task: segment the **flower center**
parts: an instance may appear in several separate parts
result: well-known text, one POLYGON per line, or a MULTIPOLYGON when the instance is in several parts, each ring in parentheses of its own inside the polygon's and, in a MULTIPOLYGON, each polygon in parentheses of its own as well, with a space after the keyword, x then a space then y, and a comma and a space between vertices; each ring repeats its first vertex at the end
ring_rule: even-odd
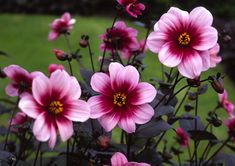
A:
POLYGON ((52 101, 49 106, 49 109, 51 113, 57 114, 62 112, 63 110, 63 104, 59 101, 52 101))
POLYGON ((114 104, 120 107, 121 107, 126 104, 126 95, 122 93, 117 93, 112 97, 114 97, 113 102, 114 104))
POLYGON ((181 34, 180 34, 178 38, 178 40, 179 44, 184 46, 189 44, 191 39, 190 40, 190 36, 185 32, 181 34))

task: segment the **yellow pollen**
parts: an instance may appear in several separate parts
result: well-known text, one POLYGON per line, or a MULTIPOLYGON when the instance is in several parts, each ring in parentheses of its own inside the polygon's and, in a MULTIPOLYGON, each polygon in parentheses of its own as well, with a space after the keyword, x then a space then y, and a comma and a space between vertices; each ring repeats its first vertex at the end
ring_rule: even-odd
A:
POLYGON ((49 106, 49 109, 51 113, 57 114, 62 112, 63 110, 63 104, 59 101, 52 101, 49 106))
POLYGON ((191 39, 190 40, 190 36, 185 32, 181 34, 180 34, 178 38, 179 45, 180 44, 184 46, 189 44, 191 39))
POLYGON ((126 104, 126 95, 122 93, 117 93, 113 96, 114 98, 113 99, 113 103, 118 106, 121 107, 126 104))

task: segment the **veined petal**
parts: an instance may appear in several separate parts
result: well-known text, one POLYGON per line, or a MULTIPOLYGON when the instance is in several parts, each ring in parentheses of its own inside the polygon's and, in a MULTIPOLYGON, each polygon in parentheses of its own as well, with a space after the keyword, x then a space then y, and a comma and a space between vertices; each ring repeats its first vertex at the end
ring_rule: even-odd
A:
POLYGON ((51 123, 50 130, 50 136, 48 144, 50 149, 53 149, 56 143, 56 142, 57 138, 56 140, 57 136, 55 125, 56 126, 54 123, 51 123))
POLYGON ((98 119, 98 120, 101 125, 105 130, 107 132, 111 131, 117 124, 120 118, 120 113, 114 112, 116 111, 112 111, 109 113, 104 115, 98 119))
POLYGON ((112 101, 110 101, 110 99, 104 96, 100 95, 98 96, 94 96, 90 98, 89 97, 88 103, 90 107, 91 111, 91 113, 90 117, 94 119, 99 118, 105 114, 106 114, 113 110, 113 106, 114 108, 112 101))
POLYGON ((96 73, 92 76, 91 81, 91 83, 90 83, 93 90, 102 94, 109 96, 113 95, 111 87, 111 83, 110 79, 108 75, 100 72, 101 73, 96 73))
POLYGON ((186 11, 184 11, 180 9, 175 7, 171 7, 168 11, 167 13, 169 13, 175 15, 178 19, 178 20, 182 25, 180 26, 186 27, 188 26, 189 20, 189 13, 186 11))
POLYGON ((146 103, 150 103, 155 97, 157 92, 156 90, 151 84, 147 83, 139 83, 136 88, 136 89, 133 90, 128 96, 128 102, 133 105, 141 105, 146 103))
POLYGON ((87 120, 88 118, 89 120, 90 114, 90 108, 88 104, 87 103, 87 102, 80 100, 75 100, 73 101, 68 101, 68 104, 65 105, 66 111, 63 112, 63 115, 70 120, 73 121, 83 122, 87 120))
POLYGON ((181 63, 183 56, 184 48, 177 47, 175 43, 173 42, 168 42, 164 44, 160 50, 159 53, 158 57, 159 57, 160 62, 169 67, 175 67, 181 63))
POLYGON ((4 72, 7 76, 9 78, 15 81, 19 80, 18 79, 17 76, 19 75, 23 75, 27 76, 28 75, 29 77, 29 73, 24 69, 17 65, 10 65, 6 67, 3 69, 4 72))
POLYGON ((50 121, 48 121, 47 116, 47 112, 42 112, 36 119, 33 126, 33 132, 36 138, 40 141, 44 142, 49 140, 50 136, 50 121))
POLYGON ((109 72, 111 84, 113 84, 113 82, 114 82, 116 78, 118 73, 124 69, 124 66, 119 63, 115 62, 111 63, 110 62, 109 68, 109 72))
POLYGON ((157 53, 159 52, 161 48, 165 43, 167 40, 167 35, 158 30, 158 31, 151 32, 147 39, 146 46, 147 44, 147 46, 152 52, 157 53))
POLYGON ((132 133, 135 132, 136 128, 136 127, 135 123, 133 119, 126 115, 127 116, 124 116, 120 117, 120 119, 118 123, 119 127, 128 133, 132 133))
POLYGON ((210 56, 209 51, 202 51, 204 52, 200 52, 199 56, 200 54, 202 61, 202 67, 203 65, 202 70, 203 71, 205 71, 209 69, 211 65, 211 61, 210 58, 211 60, 210 56))
POLYGON ((48 40, 50 41, 54 40, 58 38, 60 34, 57 32, 53 30, 51 30, 48 35, 48 40))
POLYGON ((184 56, 184 57, 182 61, 178 66, 178 71, 179 69, 180 74, 188 78, 193 79, 199 76, 202 70, 202 60, 201 56, 197 52, 193 50, 188 50, 187 52, 185 49, 184 56))
POLYGON ((22 95, 18 105, 21 110, 30 117, 35 119, 43 112, 45 111, 40 107, 31 94, 25 93, 23 94, 25 95, 22 95))
POLYGON ((148 104, 143 104, 145 105, 136 106, 132 106, 134 107, 133 110, 134 108, 133 114, 134 112, 134 119, 135 123, 140 124, 144 124, 151 120, 152 116, 153 118, 154 113, 154 109, 148 104))
POLYGON ((14 84, 11 84, 11 83, 7 85, 5 89, 6 94, 12 97, 14 96, 18 96, 19 94, 18 93, 18 89, 14 87, 14 84))
POLYGON ((213 21, 213 17, 212 15, 206 8, 202 7, 197 7, 195 8, 191 11, 189 15, 190 15, 190 22, 191 24, 195 24, 200 27, 211 26, 213 21))
POLYGON ((81 94, 81 88, 79 83, 75 77, 71 77, 70 85, 70 89, 69 87, 68 92, 66 96, 70 98, 71 99, 75 100, 79 98, 80 98, 81 94))
POLYGON ((62 141, 64 142, 68 140, 73 134, 73 125, 71 120, 69 120, 66 118, 62 116, 58 116, 57 118, 56 116, 56 122, 60 135, 62 141))
POLYGON ((128 161, 126 157, 124 156, 126 155, 121 154, 123 153, 117 152, 112 156, 111 161, 112 166, 122 166, 127 163, 128 163, 128 161))

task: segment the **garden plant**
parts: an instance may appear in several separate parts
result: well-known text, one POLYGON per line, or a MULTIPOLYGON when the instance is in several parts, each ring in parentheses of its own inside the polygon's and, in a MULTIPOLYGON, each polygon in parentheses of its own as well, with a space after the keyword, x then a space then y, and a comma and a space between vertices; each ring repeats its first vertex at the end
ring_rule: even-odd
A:
MULTIPOLYGON (((17 65, 2 66, 0 75, 3 80, 8 78, 9 82, 5 89, 8 99, 0 99, 0 120, 9 117, 6 127, 0 127, 0 132, 2 136, 0 150, 0 165, 22 166, 33 165, 40 165, 84 166, 88 165, 101 166, 145 166, 176 165, 180 166, 235 165, 235 155, 223 152, 227 149, 235 153, 235 126, 234 105, 229 101, 227 91, 223 84, 223 73, 216 73, 204 78, 201 74, 218 65, 221 61, 219 40, 220 32, 213 25, 213 17, 209 10, 201 6, 195 8, 190 11, 185 11, 176 7, 172 7, 157 20, 139 20, 140 16, 145 14, 146 5, 136 0, 117 0, 116 15, 109 27, 98 37, 93 39, 86 34, 82 35, 77 48, 72 47, 70 37, 73 33, 73 27, 76 22, 69 12, 65 12, 61 17, 51 22, 49 26, 48 40, 52 42, 56 40, 64 40, 69 51, 65 51, 58 48, 51 48, 55 59, 55 64, 48 64, 48 73, 37 71, 29 72, 17 65), (157 58, 152 60, 159 62, 162 69, 162 77, 157 79, 154 75, 149 81, 142 81, 143 72, 148 65, 143 62, 147 51, 154 53, 157 58), (207 112, 207 117, 201 117, 200 106, 200 97, 206 93, 209 86, 214 89, 214 93, 218 93, 218 103, 207 112), (138 40, 138 30, 128 26, 122 18, 129 17, 135 20, 146 34, 144 39, 138 40), (89 68, 85 68, 81 60, 84 56, 80 54, 81 49, 87 50, 90 61, 89 68), (95 53, 91 48, 90 40, 100 40, 100 53, 95 53), (223 139, 216 135, 216 130, 226 130, 227 134, 223 139), (80 69, 79 73, 74 68, 71 61, 76 61, 80 69), (102 54, 98 59, 94 59, 94 54, 102 54), (226 118, 220 118, 222 112, 226 112, 226 118), (64 65, 56 64, 56 61, 62 61, 64 65), (82 80, 75 77, 79 75, 82 80)), ((6 54, 2 50, 0 54, 6 54)))

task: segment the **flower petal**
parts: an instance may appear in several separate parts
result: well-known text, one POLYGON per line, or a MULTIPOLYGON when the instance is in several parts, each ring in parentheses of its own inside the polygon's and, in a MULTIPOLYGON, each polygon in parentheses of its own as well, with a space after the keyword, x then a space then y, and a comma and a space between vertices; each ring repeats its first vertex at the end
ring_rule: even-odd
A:
POLYGON ((153 118, 154 113, 154 109, 148 104, 143 104, 145 105, 136 106, 132 109, 136 110, 134 111, 133 112, 135 116, 134 117, 134 122, 138 124, 144 124, 151 120, 152 116, 153 118))
POLYGON ((73 134, 73 126, 72 121, 71 121, 66 118, 62 116, 58 116, 57 118, 56 116, 56 122, 60 135, 62 141, 64 142, 68 140, 73 134))
POLYGON ((99 72, 100 73, 96 73, 92 76, 91 80, 91 83, 90 83, 93 90, 102 94, 109 96, 113 95, 113 93, 111 87, 111 82, 109 76, 106 74, 99 72))
POLYGON ((113 111, 109 113, 104 115, 98 119, 98 120, 101 125, 105 130, 107 132, 111 131, 117 124, 120 118, 120 114, 114 111, 113 111))
POLYGON ((7 76, 9 78, 15 81, 19 80, 18 79, 17 76, 22 75, 26 76, 30 74, 24 69, 17 65, 10 65, 6 67, 3 69, 4 72, 7 76))
POLYGON ((125 115, 121 117, 120 118, 120 119, 118 123, 119 127, 128 133, 132 133, 135 132, 136 128, 136 126, 134 120, 129 116, 125 115))
POLYGON ((11 84, 11 83, 7 85, 5 89, 6 94, 12 97, 14 96, 18 96, 19 94, 18 95, 18 90, 19 89, 15 88, 14 84, 11 84))
POLYGON ((110 101, 110 99, 104 96, 100 95, 98 96, 94 96, 90 98, 89 97, 88 103, 90 107, 91 111, 91 112, 90 118, 97 119, 95 118, 99 118, 105 114, 106 114, 113 110, 113 106, 114 108, 112 101, 110 101))
POLYGON ((23 94, 25 95, 22 95, 18 105, 21 110, 30 117, 35 119, 43 112, 45 111, 40 107, 31 94, 25 93, 23 94))
POLYGON ((70 120, 73 121, 83 122, 87 120, 90 116, 90 108, 86 101, 80 100, 75 100, 73 101, 68 101, 68 104, 65 105, 66 111, 63 112, 63 115, 70 120))
POLYGON ((33 126, 33 132, 35 136, 37 139, 38 140, 43 142, 48 141, 48 140, 50 137, 50 122, 47 117, 47 112, 42 112, 36 119, 33 126))
POLYGON ((181 75, 182 75, 188 78, 193 79, 199 76, 202 70, 202 60, 201 56, 197 52, 193 50, 189 50, 187 51, 185 50, 184 54, 184 58, 180 64, 178 65, 178 69, 181 75))
POLYGON ((207 26, 211 26, 213 21, 213 17, 212 15, 206 8, 202 7, 197 7, 195 8, 191 11, 189 15, 190 15, 190 21, 192 24, 196 24, 196 26, 203 27, 207 26))
POLYGON ((179 47, 177 49, 174 42, 168 42, 164 44, 160 50, 158 55, 160 62, 169 67, 175 67, 181 63, 183 57, 183 53, 184 49, 179 47))
POLYGON ((122 166, 128 162, 128 161, 124 154, 120 153, 121 152, 117 152, 112 156, 111 161, 112 166, 122 166))
POLYGON ((211 65, 210 56, 209 51, 202 51, 204 52, 200 52, 200 54, 202 61, 202 67, 203 65, 202 70, 203 71, 205 71, 209 69, 211 65))
POLYGON ((53 123, 51 123, 50 130, 50 136, 48 144, 50 149, 53 149, 56 143, 56 142, 57 138, 56 140, 57 135, 55 126, 57 126, 53 123))
POLYGON ((167 40, 167 36, 166 34, 161 32, 162 31, 156 30, 158 31, 151 32, 147 39, 147 43, 146 41, 147 46, 152 52, 157 53, 159 52, 161 48, 167 40))
POLYGON ((136 89, 133 90, 128 96, 128 102, 132 104, 133 105, 141 105, 146 103, 150 103, 155 97, 157 92, 156 90, 151 84, 147 83, 139 83, 136 88, 136 89))
POLYGON ((80 98, 81 94, 81 88, 79 83, 75 77, 70 77, 71 81, 70 82, 70 88, 69 88, 66 96, 70 98, 71 99, 75 100, 80 98))
POLYGON ((58 38, 60 34, 58 32, 51 30, 48 35, 48 40, 51 41, 52 41, 58 38))

